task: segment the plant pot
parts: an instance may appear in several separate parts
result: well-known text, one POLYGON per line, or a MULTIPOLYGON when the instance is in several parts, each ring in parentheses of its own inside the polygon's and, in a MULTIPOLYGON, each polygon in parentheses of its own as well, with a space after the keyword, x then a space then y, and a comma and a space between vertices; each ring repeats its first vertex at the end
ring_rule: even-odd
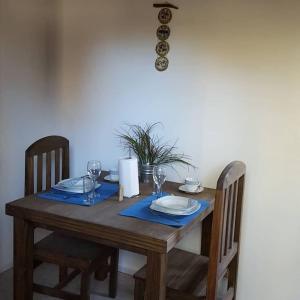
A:
POLYGON ((154 165, 146 164, 140 164, 140 181, 143 183, 148 183, 153 182, 153 171, 154 165))

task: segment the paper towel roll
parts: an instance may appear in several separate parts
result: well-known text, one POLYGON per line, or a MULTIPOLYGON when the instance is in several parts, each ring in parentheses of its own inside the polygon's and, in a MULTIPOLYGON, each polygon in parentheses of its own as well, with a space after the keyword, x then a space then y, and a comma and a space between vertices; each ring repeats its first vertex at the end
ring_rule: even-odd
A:
POLYGON ((138 168, 138 163, 137 158, 127 158, 129 157, 125 158, 119 159, 119 184, 123 186, 124 190, 124 196, 127 197, 131 197, 139 194, 139 189, 138 168))

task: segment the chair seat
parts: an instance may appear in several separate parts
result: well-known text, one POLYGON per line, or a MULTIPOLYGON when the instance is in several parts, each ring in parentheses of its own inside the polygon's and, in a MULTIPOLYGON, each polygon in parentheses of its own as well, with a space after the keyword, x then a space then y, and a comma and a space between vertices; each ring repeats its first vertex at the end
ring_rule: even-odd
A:
POLYGON ((34 258, 37 260, 63 265, 67 267, 76 268, 84 270, 90 266, 91 262, 98 260, 103 260, 104 264, 107 262, 107 258, 112 254, 112 248, 101 245, 91 242, 64 235, 57 233, 52 233, 40 241, 35 244, 34 249, 34 258))
MULTIPOLYGON (((206 283, 208 268, 208 257, 202 256, 178 249, 172 249, 168 254, 167 281, 167 288, 185 293, 191 293, 199 295, 203 293, 202 292, 206 287, 206 283)), ((145 280, 146 278, 146 266, 145 266, 137 272, 134 276, 136 279, 145 280)))

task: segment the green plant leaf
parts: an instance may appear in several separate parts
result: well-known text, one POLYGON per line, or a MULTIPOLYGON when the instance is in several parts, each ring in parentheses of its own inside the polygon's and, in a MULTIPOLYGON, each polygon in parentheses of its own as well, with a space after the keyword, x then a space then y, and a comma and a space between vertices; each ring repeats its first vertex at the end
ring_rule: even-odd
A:
POLYGON ((176 163, 193 166, 190 162, 189 164, 190 157, 180 153, 175 153, 176 149, 176 142, 171 146, 166 143, 163 143, 158 135, 153 135, 153 130, 157 125, 162 123, 156 123, 150 124, 146 123, 144 126, 138 125, 134 125, 126 124, 126 128, 121 131, 117 132, 117 136, 119 137, 121 144, 124 148, 132 149, 138 158, 141 164, 159 164, 170 165, 176 163))

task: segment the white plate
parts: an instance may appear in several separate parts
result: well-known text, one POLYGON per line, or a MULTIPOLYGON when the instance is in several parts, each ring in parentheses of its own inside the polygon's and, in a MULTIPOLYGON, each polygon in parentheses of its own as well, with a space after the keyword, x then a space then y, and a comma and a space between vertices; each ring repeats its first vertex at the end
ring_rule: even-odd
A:
POLYGON ((60 182, 59 181, 57 185, 67 188, 80 188, 82 185, 83 179, 81 177, 77 177, 75 178, 70 178, 62 180, 60 182))
MULTIPOLYGON (((54 189, 67 192, 78 193, 83 193, 83 181, 82 177, 78 177, 76 178, 71 178, 60 181, 57 185, 53 186, 54 189)), ((100 187, 102 185, 98 183, 97 182, 95 187, 96 189, 100 187)))
POLYGON ((192 210, 188 211, 184 211, 168 209, 158 206, 154 205, 156 204, 151 204, 150 209, 154 210, 158 212, 163 213, 170 215, 184 216, 191 215, 198 211, 200 209, 201 205, 199 202, 192 210))
POLYGON ((185 197, 180 196, 176 196, 170 195, 172 196, 165 196, 153 201, 153 202, 156 206, 160 206, 168 209, 177 210, 189 210, 194 206, 198 203, 197 202, 196 200, 185 197))
POLYGON ((159 206, 158 206, 152 203, 150 207, 153 211, 154 210, 165 213, 169 214, 178 215, 187 215, 192 214, 199 209, 200 205, 199 203, 198 203, 190 209, 188 210, 179 210, 166 208, 159 206))
POLYGON ((176 196, 166 196, 164 197, 163 197, 153 201, 150 207, 151 209, 162 212, 175 215, 189 215, 197 211, 200 207, 200 203, 196 200, 184 197, 176 196))
POLYGON ((190 194, 197 194, 203 191, 204 189, 204 188, 200 186, 193 192, 186 189, 186 185, 180 185, 178 189, 183 192, 190 194))
POLYGON ((112 182, 119 182, 119 176, 118 179, 116 180, 111 179, 110 175, 106 175, 104 178, 104 180, 112 182))

